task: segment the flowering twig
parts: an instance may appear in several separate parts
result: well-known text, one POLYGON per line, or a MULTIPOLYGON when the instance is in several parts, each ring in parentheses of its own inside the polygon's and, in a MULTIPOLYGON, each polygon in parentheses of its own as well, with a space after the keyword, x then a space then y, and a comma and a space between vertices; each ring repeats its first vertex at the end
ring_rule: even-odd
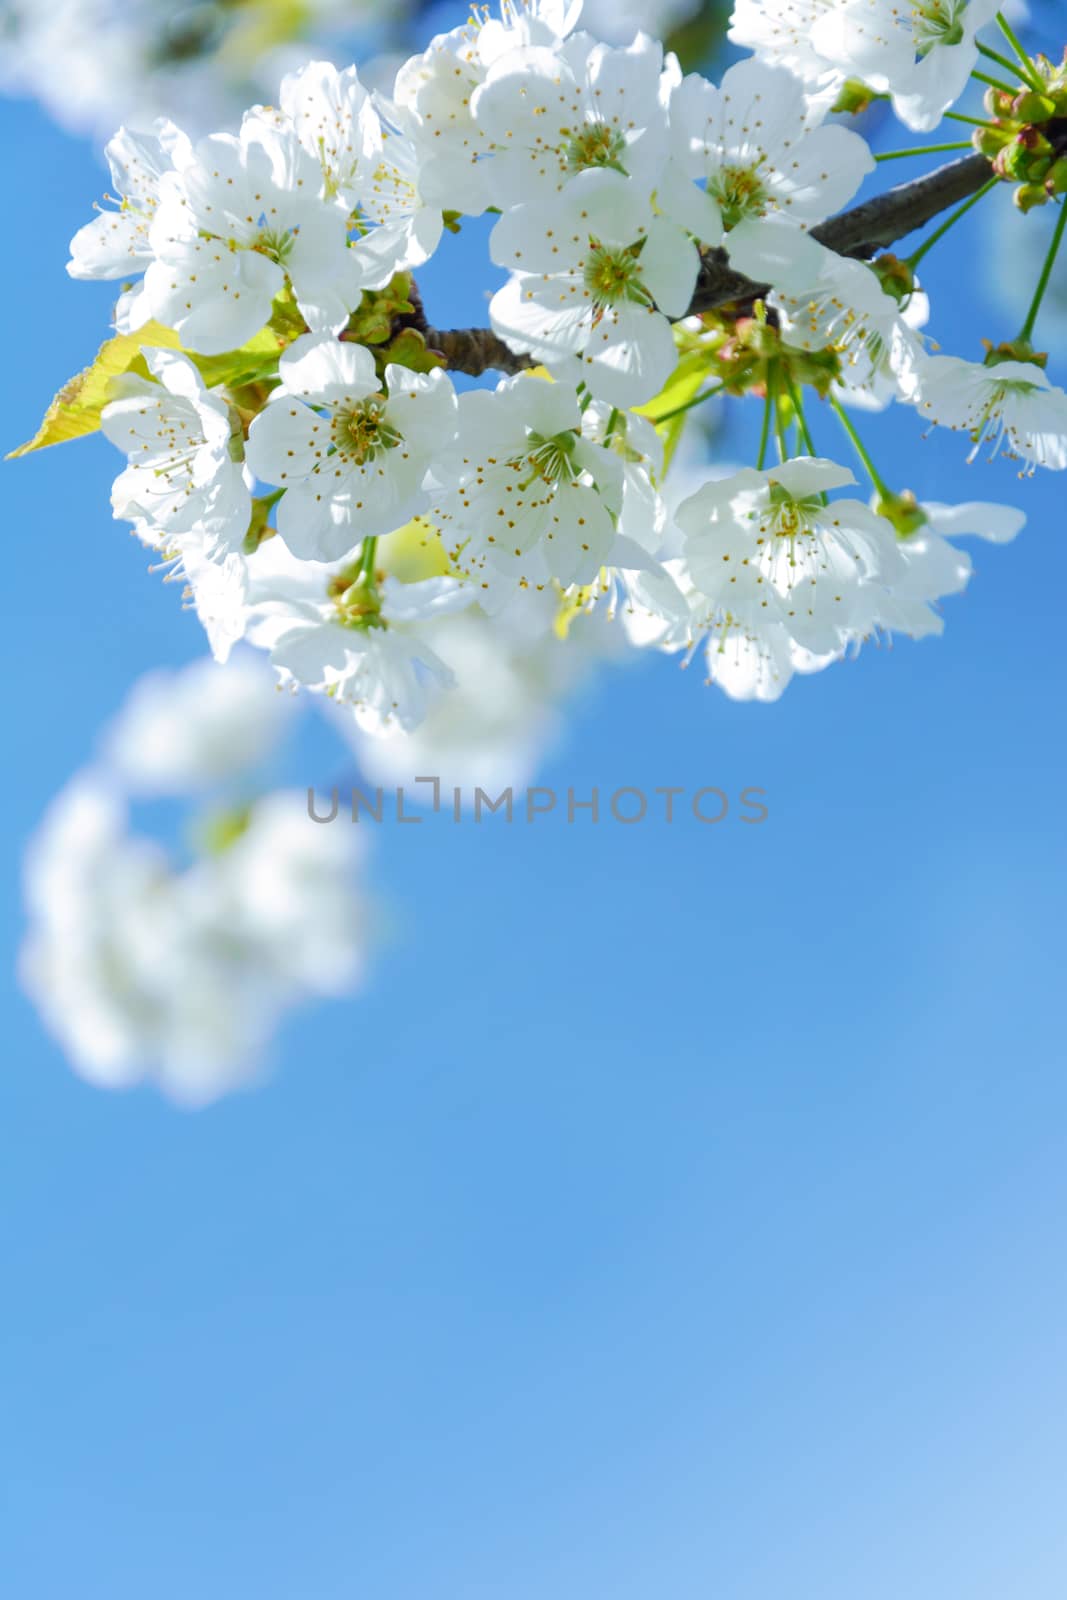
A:
MULTIPOLYGON (((858 205, 812 230, 813 237, 839 254, 864 259, 918 229, 943 212, 975 195, 990 179, 989 159, 978 154, 947 164, 931 173, 897 186, 858 205)), ((430 328, 426 336, 430 347, 443 353, 450 369, 478 377, 490 368, 512 374, 535 365, 529 357, 516 354, 490 330, 481 328, 443 331, 430 328)), ((699 280, 689 311, 692 315, 737 302, 749 302, 766 294, 769 289, 733 269, 723 249, 704 252, 699 280)), ((1067 130, 1060 128, 1056 147, 1067 148, 1067 130)))

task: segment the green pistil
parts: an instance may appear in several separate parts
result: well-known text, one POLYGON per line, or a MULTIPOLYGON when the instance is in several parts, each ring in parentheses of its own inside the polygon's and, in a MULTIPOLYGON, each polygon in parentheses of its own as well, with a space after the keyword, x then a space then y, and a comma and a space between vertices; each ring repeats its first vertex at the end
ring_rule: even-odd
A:
POLYGON ((574 432, 567 432, 548 437, 532 432, 529 437, 530 449, 525 459, 532 471, 531 476, 521 484, 520 488, 524 493, 538 478, 548 485, 554 485, 562 481, 573 482, 579 475, 580 470, 574 459, 577 437, 574 432))
POLYGON ((280 266, 284 266, 292 250, 295 240, 295 234, 290 230, 271 230, 265 229, 259 234, 253 247, 255 251, 280 266))
POLYGON ((338 453, 360 465, 364 465, 400 445, 403 436, 385 421, 384 407, 380 401, 369 400, 338 416, 333 432, 333 437, 338 453))
POLYGON ((623 134, 603 123, 592 123, 572 135, 566 153, 566 164, 568 172, 572 174, 595 168, 608 168, 626 173, 621 159, 627 146, 623 134))
POLYGON ((767 202, 767 191, 754 167, 726 167, 712 177, 708 185, 709 192, 718 202, 726 230, 730 230, 745 218, 763 216, 767 202))
POLYGON ((335 606, 336 619, 342 627, 358 631, 365 631, 371 628, 385 628, 387 625, 381 616, 381 602, 374 579, 364 571, 360 562, 337 574, 328 584, 327 593, 335 606))
POLYGON ((627 302, 650 304, 650 298, 641 281, 639 259, 645 240, 624 249, 607 247, 592 239, 590 252, 585 269, 585 284, 596 306, 601 309, 627 302))
POLYGON ((967 0, 920 0, 912 5, 912 22, 916 53, 922 58, 935 48, 959 45, 964 39, 964 29, 962 19, 966 9, 967 0))
POLYGON ((769 486, 769 497, 773 515, 773 525, 771 531, 777 536, 792 541, 799 537, 811 534, 814 520, 823 508, 821 499, 816 495, 797 500, 788 490, 772 480, 769 486))

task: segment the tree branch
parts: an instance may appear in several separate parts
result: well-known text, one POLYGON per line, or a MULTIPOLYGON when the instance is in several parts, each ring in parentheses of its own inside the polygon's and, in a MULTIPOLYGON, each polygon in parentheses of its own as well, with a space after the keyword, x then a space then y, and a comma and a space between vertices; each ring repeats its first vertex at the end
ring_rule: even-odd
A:
POLYGON ((529 369, 536 364, 529 356, 515 353, 489 329, 474 328, 443 331, 427 327, 424 335, 428 346, 445 356, 449 369, 477 377, 490 369, 512 374, 529 369))
MULTIPOLYGON (((929 174, 897 186, 812 229, 812 237, 839 254, 864 260, 917 230, 943 212, 974 195, 992 175, 989 159, 978 154, 951 162, 929 174)), ((478 377, 491 368, 513 374, 535 365, 529 357, 516 354, 487 329, 427 330, 427 344, 444 354, 451 369, 478 377)), ((754 282, 731 268, 725 250, 703 251, 701 271, 688 315, 703 313, 734 302, 748 302, 766 295, 770 286, 754 282)), ((1044 127, 1058 154, 1067 153, 1067 120, 1044 127)))
MULTIPOLYGON (((918 229, 944 211, 962 202, 978 191, 991 175, 989 159, 977 154, 948 164, 932 173, 897 186, 812 229, 812 237, 841 255, 866 259, 918 229)), ((754 300, 769 293, 769 285, 756 283, 731 269, 725 252, 721 249, 705 253, 690 313, 707 312, 730 302, 754 300)))

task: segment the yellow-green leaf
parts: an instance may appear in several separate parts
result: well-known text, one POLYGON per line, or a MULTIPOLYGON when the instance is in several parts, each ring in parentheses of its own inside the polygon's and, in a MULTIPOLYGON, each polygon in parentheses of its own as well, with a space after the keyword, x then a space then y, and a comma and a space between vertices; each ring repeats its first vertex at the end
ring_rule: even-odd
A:
POLYGON ((635 409, 637 413, 653 422, 665 443, 665 467, 669 467, 688 420, 688 413, 679 411, 699 394, 709 375, 711 365, 708 351, 696 350, 683 357, 667 385, 653 401, 635 409))
POLYGON ((64 385, 52 402, 35 437, 9 454, 8 460, 89 434, 99 428, 101 411, 108 402, 113 379, 129 371, 140 358, 142 344, 177 346, 177 335, 152 323, 134 335, 119 335, 104 344, 91 365, 64 385))
MULTIPOLYGON (((148 377, 148 371, 141 352, 146 348, 182 349, 177 333, 155 322, 149 322, 133 335, 118 335, 104 343, 92 364, 66 384, 54 398, 35 437, 9 454, 9 460, 90 434, 99 429, 102 410, 112 397, 113 380, 129 372, 148 377)), ((282 345, 270 328, 265 328, 240 350, 209 357, 187 352, 209 388, 220 384, 238 385, 249 382, 273 369, 282 345)))

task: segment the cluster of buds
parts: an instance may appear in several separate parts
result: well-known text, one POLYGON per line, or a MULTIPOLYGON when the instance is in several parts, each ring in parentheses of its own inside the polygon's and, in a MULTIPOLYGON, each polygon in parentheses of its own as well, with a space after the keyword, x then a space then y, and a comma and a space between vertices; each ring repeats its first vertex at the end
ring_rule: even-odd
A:
POLYGON ((1014 95, 996 88, 987 89, 985 104, 991 123, 975 131, 973 141, 977 150, 991 159, 994 172, 1003 180, 1016 183, 1014 201, 1024 213, 1067 193, 1067 49, 1062 63, 1056 67, 1047 56, 1039 55, 1033 59, 1031 80, 1014 95))
POLYGON ((798 386, 809 385, 824 399, 841 375, 841 358, 834 348, 810 352, 786 344, 779 328, 777 314, 758 300, 751 315, 738 317, 735 321, 724 315, 706 314, 702 320, 707 331, 720 337, 708 359, 708 375, 719 382, 726 393, 736 396, 752 393, 763 395, 777 387, 788 388, 789 381, 798 386))

